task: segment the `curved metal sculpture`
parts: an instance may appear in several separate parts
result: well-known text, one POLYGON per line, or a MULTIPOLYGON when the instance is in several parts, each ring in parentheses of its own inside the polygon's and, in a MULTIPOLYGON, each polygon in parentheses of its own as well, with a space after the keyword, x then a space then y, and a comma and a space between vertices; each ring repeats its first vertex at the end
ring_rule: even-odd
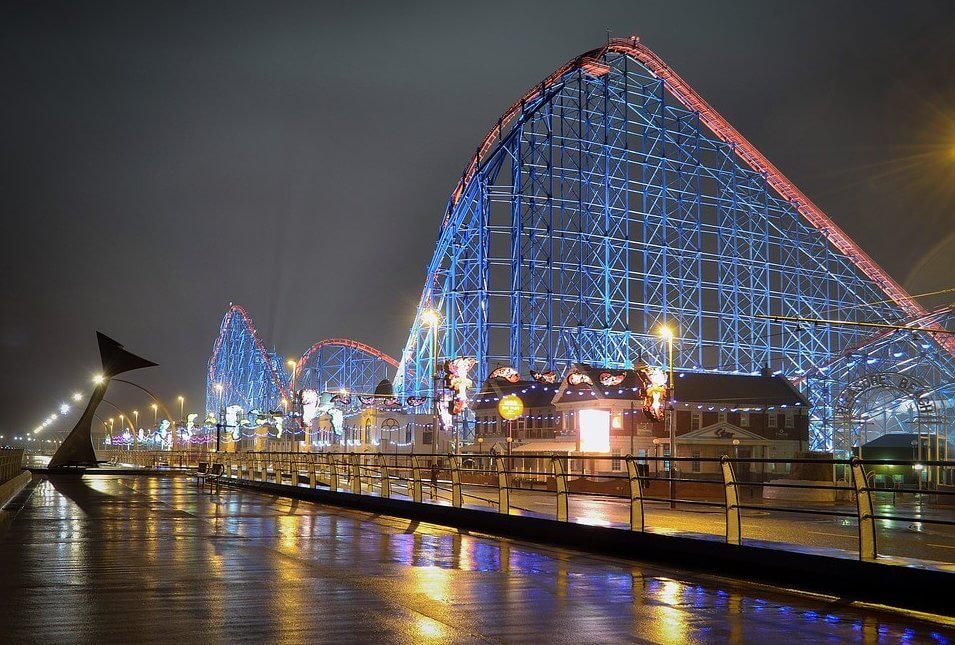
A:
POLYGON ((48 467, 52 469, 72 467, 97 466, 97 461, 92 442, 92 424, 96 409, 103 400, 111 378, 125 372, 158 365, 126 351, 122 345, 101 333, 96 332, 103 370, 101 377, 95 388, 81 417, 50 460, 48 467))
MULTIPOLYGON (((889 322, 926 315, 921 306, 751 144, 656 55, 635 38, 616 39, 561 66, 509 108, 481 142, 450 197, 409 337, 402 353, 395 384, 400 395, 429 396, 434 365, 459 355, 478 358, 475 381, 482 382, 494 364, 510 365, 522 373, 558 371, 575 362, 627 368, 639 358, 663 366, 667 359, 656 329, 665 324, 677 328, 676 369, 750 373, 766 367, 795 379, 864 341, 869 332, 854 326, 803 327, 753 316, 838 317, 855 322, 889 322), (431 329, 421 319, 425 308, 441 312, 437 356, 432 356, 431 329)), ((955 353, 955 338, 941 337, 929 341, 955 353)), ((821 429, 816 445, 832 445, 821 429)))

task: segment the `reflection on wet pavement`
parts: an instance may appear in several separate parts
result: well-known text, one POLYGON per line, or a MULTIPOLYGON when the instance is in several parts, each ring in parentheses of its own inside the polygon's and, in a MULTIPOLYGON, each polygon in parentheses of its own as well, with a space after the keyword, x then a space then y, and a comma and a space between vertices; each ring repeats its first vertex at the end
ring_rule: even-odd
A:
POLYGON ((823 598, 789 595, 762 588, 612 559, 476 535, 400 519, 350 511, 243 490, 223 488, 217 495, 198 490, 193 479, 178 477, 85 476, 42 481, 0 539, 0 571, 4 573, 0 642, 139 642, 178 639, 183 642, 324 642, 347 641, 406 642, 693 642, 794 640, 947 642, 953 626, 924 621, 910 614, 884 613, 823 598))

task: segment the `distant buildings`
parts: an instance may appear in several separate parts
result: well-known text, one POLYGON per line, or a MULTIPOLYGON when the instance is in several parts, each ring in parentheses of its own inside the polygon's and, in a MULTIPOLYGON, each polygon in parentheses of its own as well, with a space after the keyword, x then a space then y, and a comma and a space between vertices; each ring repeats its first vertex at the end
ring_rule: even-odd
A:
MULTIPOLYGON (((594 474, 625 471, 622 458, 628 454, 638 458, 670 456, 667 410, 659 409, 657 419, 648 407, 648 370, 643 366, 630 370, 615 370, 580 364, 575 366, 556 384, 522 380, 512 383, 502 379, 488 379, 474 399, 475 443, 466 448, 478 452, 499 452, 524 457, 524 469, 542 474, 551 472, 550 455, 559 454, 571 456, 571 472, 594 474), (524 414, 513 421, 505 421, 496 411, 500 399, 512 393, 524 401, 524 414)), ((702 373, 677 373, 672 408, 678 457, 697 458, 728 456, 789 459, 807 450, 809 434, 809 403, 784 377, 765 374, 752 376, 702 373)), ((678 464, 682 476, 718 472, 718 464, 692 460, 678 464)), ((759 466, 756 473, 779 471, 771 465, 759 466)), ((737 466, 747 476, 748 464, 737 466)))

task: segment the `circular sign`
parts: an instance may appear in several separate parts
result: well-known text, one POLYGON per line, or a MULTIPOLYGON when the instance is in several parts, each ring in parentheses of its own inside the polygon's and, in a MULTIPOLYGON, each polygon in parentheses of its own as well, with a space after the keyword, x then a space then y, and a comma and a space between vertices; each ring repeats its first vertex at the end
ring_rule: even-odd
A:
POLYGON ((513 420, 521 416, 524 410, 524 406, 523 401, 516 395, 512 394, 504 397, 498 402, 498 410, 502 418, 509 420, 513 420))

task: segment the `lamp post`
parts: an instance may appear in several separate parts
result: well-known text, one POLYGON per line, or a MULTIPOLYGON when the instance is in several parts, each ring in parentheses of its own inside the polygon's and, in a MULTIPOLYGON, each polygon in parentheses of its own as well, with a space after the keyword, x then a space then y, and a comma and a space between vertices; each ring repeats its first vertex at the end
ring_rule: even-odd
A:
POLYGON ((668 326, 664 325, 660 330, 660 336, 667 342, 668 350, 668 407, 666 420, 669 430, 670 453, 669 484, 670 508, 676 508, 675 479, 676 463, 675 459, 677 454, 676 445, 676 432, 673 403, 674 399, 674 377, 673 344, 676 332, 668 326))
POLYGON ((432 340, 432 411, 433 420, 432 425, 432 454, 437 453, 437 439, 439 423, 438 392, 438 383, 439 379, 438 364, 438 327, 440 323, 440 315, 436 309, 427 309, 422 314, 422 321, 430 327, 432 340))
POLYGON ((220 432, 221 428, 225 423, 225 413, 223 393, 223 387, 221 383, 216 383, 214 387, 219 396, 219 402, 220 416, 219 421, 216 425, 216 446, 215 450, 217 454, 220 449, 220 432))
POLYGON ((154 403, 151 407, 154 413, 154 428, 155 426, 158 430, 158 405, 154 403))
POLYGON ((134 425, 133 429, 134 441, 137 448, 138 448, 138 410, 133 410, 134 420, 134 425))

